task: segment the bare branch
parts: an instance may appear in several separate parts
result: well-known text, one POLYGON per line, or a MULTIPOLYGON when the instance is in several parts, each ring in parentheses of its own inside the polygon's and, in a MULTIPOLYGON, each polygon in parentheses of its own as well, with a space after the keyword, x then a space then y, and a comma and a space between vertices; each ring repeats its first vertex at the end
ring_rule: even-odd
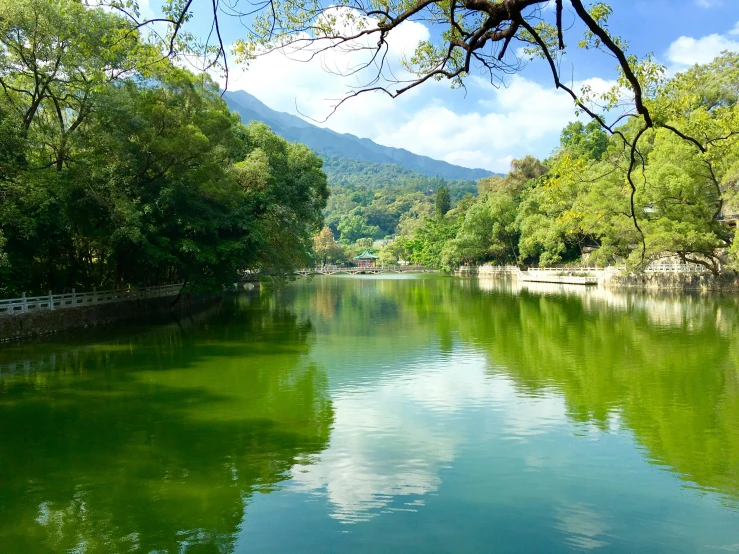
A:
POLYGON ((228 65, 227 54, 225 50, 220 30, 218 16, 218 0, 212 0, 213 13, 215 28, 219 44, 220 51, 219 55, 221 54, 223 55, 224 65, 225 83, 222 94, 224 94, 228 87, 229 72, 228 65))

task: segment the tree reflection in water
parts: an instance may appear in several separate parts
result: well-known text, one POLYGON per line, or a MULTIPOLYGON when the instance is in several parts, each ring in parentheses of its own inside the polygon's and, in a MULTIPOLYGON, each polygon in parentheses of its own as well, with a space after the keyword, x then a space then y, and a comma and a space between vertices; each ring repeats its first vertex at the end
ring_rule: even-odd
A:
POLYGON ((176 552, 189 545, 188 551, 231 552, 248 502, 254 491, 269 491, 280 485, 296 462, 307 463, 327 446, 333 415, 325 371, 307 361, 312 332, 311 323, 278 304, 242 297, 239 305, 225 306, 217 315, 184 329, 174 326, 57 356, 57 365, 45 371, 15 374, 0 380, 0 418, 4 429, 0 436, 0 542, 7 551, 65 551, 76 548, 91 552, 144 551, 176 552))
MULTIPOLYGON (((724 518, 713 528, 698 523, 680 536, 633 523, 632 513, 647 514, 680 487, 655 476, 639 456, 678 475, 687 487, 716 492, 733 510, 739 502, 739 322, 737 298, 637 294, 555 287, 522 288, 511 283, 442 278, 364 279, 319 278, 271 295, 232 298, 222 310, 185 326, 170 326, 74 349, 40 356, 49 367, 0 377, 0 543, 11 551, 86 549, 90 551, 232 551, 256 537, 262 545, 304 545, 299 525, 273 536, 285 513, 302 519, 316 545, 340 535, 332 525, 359 524, 340 536, 349 549, 360 532, 400 547, 432 545, 439 536, 458 549, 472 551, 497 531, 521 549, 559 541, 568 548, 627 547, 631 539, 655 546, 663 541, 707 540, 716 528, 728 535, 724 518), (641 484, 604 482, 628 459, 641 484), (616 435, 609 452, 572 434, 616 435), (250 502, 255 492, 280 489, 284 496, 269 496, 270 508, 250 502), (581 494, 577 485, 587 481, 599 498, 581 494), (515 532, 528 525, 537 526, 539 535, 515 532), (263 524, 244 527, 245 513, 263 524), (654 483, 653 495, 637 489, 654 483), (624 496, 633 506, 614 506, 624 496), (408 528, 406 514, 419 515, 408 528), (307 497, 327 500, 306 505, 307 497)), ((690 497, 675 510, 707 518, 720 513, 707 511, 690 497)), ((660 524, 676 524, 681 514, 670 512, 660 524)), ((13 355, 0 355, 0 372, 13 355)))
MULTIPOLYGON (((590 289, 576 287, 521 285, 514 281, 442 279, 371 280, 324 279, 291 293, 291 302, 299 312, 309 315, 319 333, 330 335, 338 329, 350 337, 371 337, 371 349, 402 365, 428 346, 431 331, 442 354, 451 350, 453 343, 486 354, 489 374, 509 377, 521 395, 538 397, 548 391, 563 395, 569 419, 576 425, 591 425, 604 430, 614 425, 632 430, 650 462, 668 467, 686 481, 688 486, 719 492, 735 505, 739 500, 739 299, 733 296, 713 296, 590 289)), ((330 353, 338 359, 349 355, 348 349, 342 354, 330 353)), ((332 343, 333 350, 342 346, 332 343)))

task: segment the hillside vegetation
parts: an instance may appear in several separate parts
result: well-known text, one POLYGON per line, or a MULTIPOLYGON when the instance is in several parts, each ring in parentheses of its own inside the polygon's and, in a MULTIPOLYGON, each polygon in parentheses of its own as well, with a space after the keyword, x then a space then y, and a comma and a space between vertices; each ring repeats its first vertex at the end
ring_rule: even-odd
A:
POLYGON ((324 170, 328 178, 331 193, 328 204, 324 212, 326 224, 344 244, 351 244, 362 238, 380 239, 410 232, 423 218, 433 213, 436 194, 440 189, 449 191, 451 201, 457 202, 465 196, 477 194, 477 183, 473 181, 450 181, 437 177, 429 178, 396 165, 377 164, 324 155, 324 170))

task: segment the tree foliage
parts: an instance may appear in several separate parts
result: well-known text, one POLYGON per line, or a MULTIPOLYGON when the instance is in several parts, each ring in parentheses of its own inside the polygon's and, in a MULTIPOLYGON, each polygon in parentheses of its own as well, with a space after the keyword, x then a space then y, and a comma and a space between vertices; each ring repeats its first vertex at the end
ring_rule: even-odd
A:
MULTIPOLYGON (((539 264, 544 266, 582 260, 586 251, 595 251, 588 261, 602 265, 623 263, 638 269, 655 260, 670 257, 704 266, 716 274, 729 267, 739 268, 739 252, 733 230, 726 221, 736 221, 739 166, 739 111, 736 79, 739 73, 739 55, 726 53, 708 65, 697 66, 665 83, 650 103, 665 125, 644 132, 636 120, 624 123, 611 138, 596 124, 571 123, 562 131, 560 145, 544 163, 530 157, 514 161, 506 178, 492 177, 479 181, 479 197, 460 221, 455 236, 443 246, 443 263, 446 267, 479 262, 539 264), (632 151, 624 149, 622 135, 628 141, 642 133, 639 155, 643 185, 633 189, 632 151), (687 139, 665 126, 688 130, 696 139, 687 139)), ((415 232, 418 260, 433 248, 421 243, 425 240, 446 240, 435 232, 436 224, 427 223, 428 229, 415 232)))
POLYGON ((451 201, 449 191, 446 187, 442 186, 437 190, 435 202, 435 207, 437 216, 443 217, 451 208, 451 201))
POLYGON ((129 20, 97 8, 88 8, 73 0, 2 2, 0 6, 0 143, 0 286, 3 294, 69 289, 184 280, 196 286, 216 288, 234 281, 243 269, 286 273, 308 261, 313 233, 322 227, 322 212, 329 194, 321 160, 304 146, 285 142, 260 123, 245 127, 220 98, 218 88, 207 76, 196 76, 173 65, 140 40, 129 20))

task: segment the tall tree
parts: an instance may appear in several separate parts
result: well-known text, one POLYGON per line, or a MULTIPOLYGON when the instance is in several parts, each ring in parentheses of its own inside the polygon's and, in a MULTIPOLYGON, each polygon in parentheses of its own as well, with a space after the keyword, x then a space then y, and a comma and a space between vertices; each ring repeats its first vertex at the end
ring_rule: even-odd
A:
POLYGON ((336 243, 333 233, 329 227, 324 227, 319 234, 314 237, 313 243, 313 247, 317 257, 323 266, 330 261, 335 261, 342 253, 341 249, 336 243))
POLYGON ((437 216, 443 217, 451 208, 451 201, 449 191, 445 186, 440 186, 437 191, 435 203, 435 207, 437 216))

